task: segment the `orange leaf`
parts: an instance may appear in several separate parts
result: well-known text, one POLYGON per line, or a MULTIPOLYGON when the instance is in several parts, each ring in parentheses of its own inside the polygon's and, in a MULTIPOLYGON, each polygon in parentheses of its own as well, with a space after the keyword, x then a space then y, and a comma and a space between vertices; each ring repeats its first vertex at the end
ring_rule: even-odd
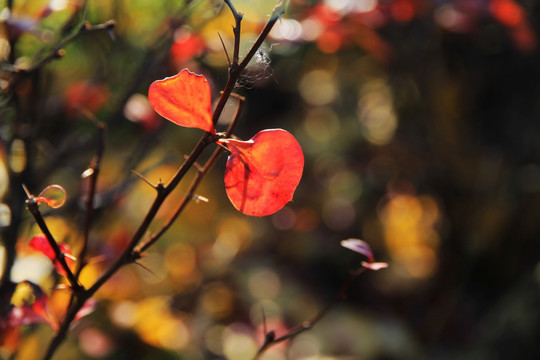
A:
POLYGON ((226 139, 219 141, 227 144, 231 153, 228 159, 225 174, 225 184, 227 195, 235 208, 247 215, 264 216, 272 214, 280 209, 291 200, 302 175, 304 162, 304 158, 301 147, 293 136, 287 131, 280 129, 271 129, 258 132, 250 141, 242 141, 230 139, 226 139))
POLYGON ((177 75, 153 82, 150 86, 148 94, 148 99, 151 105, 158 114, 180 126, 198 128, 215 134, 215 131, 212 120, 211 107, 211 96, 210 87, 205 77, 191 72, 185 69, 180 72, 177 75))
POLYGON ((43 189, 41 193, 34 199, 39 203, 43 203, 52 208, 58 208, 62 206, 65 202, 66 198, 66 193, 64 189, 59 185, 51 185, 43 189))

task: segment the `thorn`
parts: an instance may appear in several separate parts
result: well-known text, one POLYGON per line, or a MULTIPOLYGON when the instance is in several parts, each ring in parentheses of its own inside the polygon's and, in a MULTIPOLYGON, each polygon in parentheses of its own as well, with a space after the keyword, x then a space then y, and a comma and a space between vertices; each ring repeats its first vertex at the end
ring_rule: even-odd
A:
POLYGON ((230 96, 231 96, 239 100, 239 101, 243 102, 245 101, 245 97, 235 93, 231 93, 230 96))
POLYGON ((29 199, 33 198, 33 196, 29 191, 27 187, 26 188, 25 184, 22 184, 22 186, 28 198, 29 199))
MULTIPOLYGON (((197 170, 197 171, 202 172, 204 170, 202 166, 197 162, 194 162, 193 165, 197 170)), ((188 155, 184 155, 184 159, 186 160, 190 157, 188 155)))
MULTIPOLYGON (((242 102, 244 102, 245 101, 245 97, 241 95, 234 93, 230 93, 230 96, 235 98, 242 102)), ((223 93, 223 91, 220 91, 221 96, 223 93)))
POLYGON ((63 253, 63 256, 70 259, 74 261, 77 261, 77 258, 74 256, 70 254, 63 253))
MULTIPOLYGON (((134 170, 131 170, 131 172, 142 180, 146 183, 153 188, 157 190, 157 186, 155 186, 148 181, 143 175, 138 172, 134 170)), ((161 179, 160 182, 161 184, 161 179)))
POLYGON ((202 202, 208 203, 209 201, 209 199, 203 196, 195 194, 192 195, 193 200, 197 203, 202 202))
POLYGON ((266 335, 264 336, 268 335, 267 329, 266 314, 265 316, 264 306, 262 306, 263 325, 263 333, 266 335))
POLYGON ((221 142, 219 142, 215 143, 226 151, 229 151, 230 153, 230 149, 221 142))
POLYGON ((147 271, 155 277, 156 279, 161 281, 162 279, 158 276, 154 272, 144 265, 137 261, 134 262, 134 263, 142 268, 147 271))
POLYGON ((219 37, 222 44, 222 46, 226 55, 229 67, 231 67, 232 66, 230 58, 227 50, 223 40, 219 32, 218 33, 218 37, 219 37))

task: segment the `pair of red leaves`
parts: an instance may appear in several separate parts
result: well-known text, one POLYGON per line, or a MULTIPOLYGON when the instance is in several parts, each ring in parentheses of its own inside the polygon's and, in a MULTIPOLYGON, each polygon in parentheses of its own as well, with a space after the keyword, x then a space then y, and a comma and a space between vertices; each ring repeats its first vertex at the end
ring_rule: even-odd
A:
MULTIPOLYGON (((228 158, 225 173, 225 186, 228 197, 235 208, 247 215, 264 216, 272 214, 280 209, 291 200, 302 175, 304 162, 302 149, 294 137, 287 131, 280 129, 262 130, 248 141, 232 139, 222 139, 217 141, 227 146, 231 154, 228 158)), ((177 75, 153 82, 149 89, 148 98, 151 105, 157 113, 176 124, 181 126, 201 129, 212 134, 216 133, 212 119, 210 87, 205 77, 184 69, 177 75)))

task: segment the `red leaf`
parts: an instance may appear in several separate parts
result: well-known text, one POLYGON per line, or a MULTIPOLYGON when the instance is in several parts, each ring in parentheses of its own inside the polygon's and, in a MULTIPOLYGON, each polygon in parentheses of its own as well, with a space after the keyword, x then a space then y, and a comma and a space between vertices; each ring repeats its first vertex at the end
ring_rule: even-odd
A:
POLYGON ((85 109, 91 112, 95 112, 103 106, 109 98, 110 93, 108 88, 105 84, 82 82, 75 82, 68 87, 65 91, 65 101, 68 115, 71 116, 77 115, 80 109, 85 109))
MULTIPOLYGON (((46 256, 52 261, 56 271, 62 275, 66 275, 65 271, 58 260, 57 260, 53 249, 50 245, 45 235, 40 234, 33 237, 29 242, 29 246, 34 249, 42 253, 46 256)), ((64 243, 58 243, 60 250, 64 255, 67 265, 70 266, 76 259, 71 253, 70 247, 64 243)))
POLYGON ((191 72, 186 69, 177 74, 177 75, 153 82, 150 86, 148 94, 148 100, 155 111, 165 118, 181 126, 187 127, 198 128, 208 132, 215 133, 215 131, 212 120, 211 107, 211 96, 210 87, 205 77, 191 72))
POLYGON ((303 172, 304 158, 301 147, 293 136, 287 131, 280 129, 272 129, 259 132, 249 141, 227 139, 219 141, 227 144, 231 153, 227 162, 225 174, 225 184, 227 195, 235 208, 247 215, 260 216, 269 215, 281 209, 288 201, 292 200, 293 194, 299 182, 303 172))
POLYGON ((47 239, 44 235, 40 234, 40 235, 33 236, 29 242, 29 246, 35 250, 36 250, 42 253, 50 259, 52 260, 56 257, 55 256, 54 252, 47 239))
POLYGON ((94 310, 96 306, 97 301, 95 299, 91 298, 92 299, 88 299, 77 313, 75 316, 75 320, 78 320, 92 313, 94 310))

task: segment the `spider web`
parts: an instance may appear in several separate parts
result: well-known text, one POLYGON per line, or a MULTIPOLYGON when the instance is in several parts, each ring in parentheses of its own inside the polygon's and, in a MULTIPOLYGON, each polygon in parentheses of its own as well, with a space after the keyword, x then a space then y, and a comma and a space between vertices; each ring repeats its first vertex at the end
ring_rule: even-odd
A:
POLYGON ((260 82, 268 79, 272 79, 275 81, 273 74, 273 70, 271 66, 270 52, 271 52, 273 45, 266 49, 259 49, 256 53, 253 58, 240 77, 237 82, 236 87, 240 88, 251 89, 255 87, 260 82))

